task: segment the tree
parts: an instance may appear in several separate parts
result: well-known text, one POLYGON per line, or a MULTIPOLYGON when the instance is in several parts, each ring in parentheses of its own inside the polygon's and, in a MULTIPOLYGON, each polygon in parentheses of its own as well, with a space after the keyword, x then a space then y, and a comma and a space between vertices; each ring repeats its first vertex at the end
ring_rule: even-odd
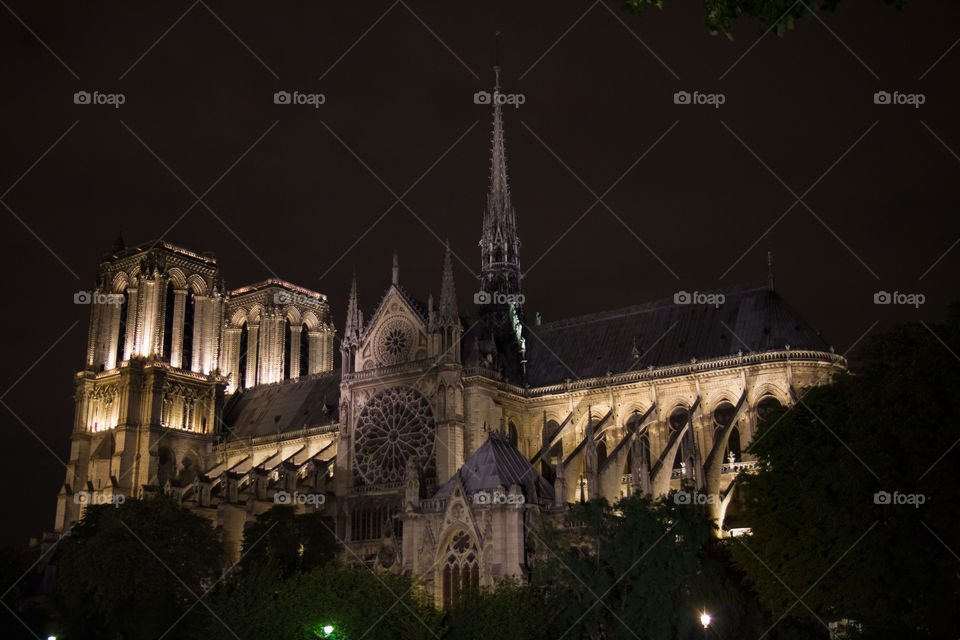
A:
MULTIPOLYGON (((732 40, 731 30, 734 22, 744 17, 751 17, 757 19, 764 30, 772 27, 779 37, 794 28, 795 20, 807 16, 810 12, 820 10, 834 10, 841 0, 704 0, 705 16, 706 25, 712 34, 723 33, 732 40)), ((648 6, 663 7, 663 0, 623 0, 622 8, 627 14, 641 15, 648 6)), ((907 0, 883 0, 900 10, 906 5, 907 0)))
POLYGON ((182 617, 221 573, 224 556, 220 540, 208 521, 181 508, 172 497, 158 496, 144 500, 129 499, 115 507, 110 505, 88 506, 81 520, 61 542, 58 549, 58 574, 55 600, 58 612, 71 638, 156 638, 176 627, 171 637, 185 637, 196 620, 194 616, 182 617))
POLYGON ((705 607, 713 616, 718 638, 760 636, 762 620, 751 614, 751 594, 741 587, 738 574, 730 570, 723 543, 713 536, 714 525, 703 506, 677 504, 672 498, 653 500, 635 494, 611 506, 603 499, 572 507, 564 528, 545 526, 539 538, 538 558, 542 558, 535 571, 531 587, 545 590, 552 637, 611 639, 643 637, 658 640, 700 637, 699 614, 705 607))
POLYGON ((218 618, 209 618, 202 637, 227 639, 239 637, 244 639, 275 638, 282 640, 315 640, 323 635, 322 629, 328 625, 335 628, 335 639, 382 638, 388 640, 429 640, 443 635, 443 616, 423 596, 418 584, 406 577, 372 570, 365 567, 343 567, 335 561, 306 572, 296 572, 285 578, 274 561, 251 564, 225 580, 210 597, 210 604, 218 618))
POLYGON ((449 631, 444 640, 486 640, 503 636, 505 631, 509 630, 509 637, 524 640, 546 640, 557 636, 551 633, 551 612, 544 605, 544 589, 523 586, 514 580, 507 579, 497 582, 493 589, 467 590, 459 595, 457 606, 449 612, 449 631))
POLYGON ((272 561, 285 578, 295 571, 307 571, 326 564, 337 556, 341 546, 335 534, 332 519, 317 512, 297 514, 295 507, 288 505, 276 505, 258 516, 245 531, 242 558, 243 565, 272 561))
POLYGON ((735 554, 764 604, 777 617, 856 621, 862 637, 932 638, 956 636, 952 619, 953 605, 960 599, 959 520, 955 517, 960 505, 956 442, 960 439, 960 308, 954 306, 946 324, 936 325, 913 324, 887 331, 866 341, 850 360, 854 374, 842 374, 830 384, 809 390, 795 406, 777 411, 761 424, 749 451, 759 456, 760 471, 744 478, 741 485, 753 533, 740 541, 735 554))

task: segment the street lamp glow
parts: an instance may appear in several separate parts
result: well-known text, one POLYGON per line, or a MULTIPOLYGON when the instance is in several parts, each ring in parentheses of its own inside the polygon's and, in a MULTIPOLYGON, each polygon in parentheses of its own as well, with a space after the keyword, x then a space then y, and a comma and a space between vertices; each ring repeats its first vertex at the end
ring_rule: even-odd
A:
POLYGON ((705 611, 700 615, 700 621, 705 630, 708 627, 712 620, 712 616, 705 611))
POLYGON ((333 633, 334 629, 335 628, 331 625, 327 625, 322 628, 323 633, 328 636, 333 633))

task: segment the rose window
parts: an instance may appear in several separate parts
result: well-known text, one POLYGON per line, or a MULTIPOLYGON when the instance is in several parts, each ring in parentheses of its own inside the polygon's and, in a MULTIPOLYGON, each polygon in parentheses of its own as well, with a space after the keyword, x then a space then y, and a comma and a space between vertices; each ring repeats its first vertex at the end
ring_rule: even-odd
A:
POLYGON ((398 317, 386 322, 378 333, 374 345, 375 354, 379 363, 387 365, 403 362, 407 357, 414 345, 415 337, 414 329, 405 319, 398 317))
POLYGON ((428 473, 433 470, 434 426, 433 412, 429 403, 419 392, 412 388, 393 388, 382 391, 371 398, 361 411, 357 421, 354 446, 357 471, 362 480, 369 484, 399 482, 404 479, 407 460, 412 457, 417 457, 428 473))

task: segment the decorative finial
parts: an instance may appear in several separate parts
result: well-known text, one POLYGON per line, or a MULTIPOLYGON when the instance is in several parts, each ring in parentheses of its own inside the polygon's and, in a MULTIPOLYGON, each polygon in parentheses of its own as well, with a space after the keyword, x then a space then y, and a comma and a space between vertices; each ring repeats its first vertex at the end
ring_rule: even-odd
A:
POLYGON ((394 250, 393 255, 392 278, 392 285, 399 285, 399 271, 398 254, 396 250, 394 250))

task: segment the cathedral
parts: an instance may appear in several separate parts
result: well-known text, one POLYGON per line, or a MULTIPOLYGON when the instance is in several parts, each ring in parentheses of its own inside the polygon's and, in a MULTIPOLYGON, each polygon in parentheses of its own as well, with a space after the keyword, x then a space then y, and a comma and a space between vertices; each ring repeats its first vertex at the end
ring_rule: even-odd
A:
POLYGON ((685 500, 703 500, 717 521, 719 536, 735 535, 749 524, 736 521, 735 479, 757 464, 745 450, 760 420, 774 408, 794 403, 801 388, 823 383, 847 364, 775 292, 771 281, 702 296, 679 292, 674 298, 549 322, 528 318, 521 268, 518 222, 509 187, 498 77, 492 100, 491 170, 480 236, 480 282, 469 311, 459 308, 449 246, 437 259, 439 282, 402 283, 396 254, 376 308, 363 313, 355 278, 345 308, 334 309, 325 295, 276 278, 228 290, 215 258, 160 241, 127 247, 120 239, 99 264, 95 290, 87 295, 91 311, 84 367, 74 375, 76 408, 67 473, 58 498, 55 532, 65 535, 89 505, 166 492, 217 527, 232 559, 240 556, 245 526, 277 503, 327 514, 345 548, 343 560, 420 577, 439 606, 451 603, 464 586, 489 586, 504 576, 524 581, 530 569, 535 520, 561 517, 570 503, 642 493, 660 497, 685 488, 685 500), (439 298, 421 295, 439 283, 439 298))

